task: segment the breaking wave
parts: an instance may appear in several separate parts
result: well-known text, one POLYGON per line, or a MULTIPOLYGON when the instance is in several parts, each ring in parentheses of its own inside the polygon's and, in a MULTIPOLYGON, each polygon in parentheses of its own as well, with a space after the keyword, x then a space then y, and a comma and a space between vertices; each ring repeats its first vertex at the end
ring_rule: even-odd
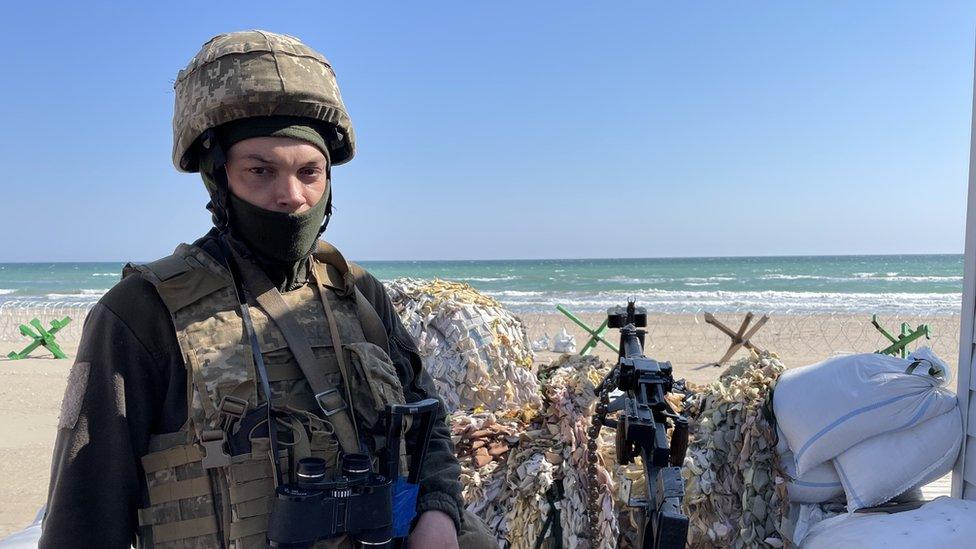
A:
POLYGON ((458 277, 453 280, 463 281, 486 282, 493 282, 504 281, 517 280, 522 278, 521 276, 517 276, 509 275, 510 276, 494 277, 458 277))
POLYGON ((841 313, 865 313, 943 315, 960 314, 961 293, 850 293, 828 292, 752 291, 739 292, 721 291, 679 291, 651 290, 587 292, 526 292, 522 295, 507 295, 493 294, 505 305, 519 312, 552 312, 558 303, 576 311, 604 311, 609 307, 624 304, 628 298, 636 298, 639 305, 647 307, 649 311, 674 313, 707 311, 714 312, 754 311, 787 314, 841 313))

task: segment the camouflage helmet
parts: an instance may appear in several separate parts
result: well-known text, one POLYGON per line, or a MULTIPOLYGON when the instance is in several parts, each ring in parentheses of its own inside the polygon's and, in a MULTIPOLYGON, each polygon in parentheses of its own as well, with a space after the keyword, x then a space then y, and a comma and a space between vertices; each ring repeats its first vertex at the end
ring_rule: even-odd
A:
POLYGON ((355 139, 351 121, 343 104, 332 67, 324 57, 294 37, 258 30, 251 30, 218 35, 208 41, 184 69, 180 71, 174 84, 175 92, 173 162, 179 171, 198 172, 203 133, 210 129, 231 121, 257 116, 286 115, 304 117, 320 122, 333 166, 350 160, 355 153, 355 139))

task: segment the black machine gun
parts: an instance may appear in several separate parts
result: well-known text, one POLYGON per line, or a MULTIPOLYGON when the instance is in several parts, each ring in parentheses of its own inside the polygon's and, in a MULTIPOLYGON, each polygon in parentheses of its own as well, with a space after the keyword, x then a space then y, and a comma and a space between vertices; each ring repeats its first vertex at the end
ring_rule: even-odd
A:
POLYGON ((608 327, 620 330, 619 358, 616 365, 596 389, 599 400, 589 433, 590 493, 590 514, 591 534, 597 523, 599 508, 593 505, 598 496, 596 482, 596 439, 604 426, 616 429, 616 453, 619 464, 626 465, 640 457, 644 471, 647 499, 629 501, 630 506, 643 509, 643 522, 639 536, 639 546, 645 549, 682 549, 686 547, 689 521, 681 509, 684 487, 680 471, 688 445, 688 417, 674 411, 664 396, 684 383, 674 381, 671 364, 647 358, 643 353, 647 321, 646 309, 629 300, 627 307, 615 307, 608 310, 608 327), (613 389, 618 389, 624 393, 610 401, 613 389), (667 434, 668 426, 673 427, 670 445, 667 434), (618 418, 609 420, 608 414, 615 412, 618 418))

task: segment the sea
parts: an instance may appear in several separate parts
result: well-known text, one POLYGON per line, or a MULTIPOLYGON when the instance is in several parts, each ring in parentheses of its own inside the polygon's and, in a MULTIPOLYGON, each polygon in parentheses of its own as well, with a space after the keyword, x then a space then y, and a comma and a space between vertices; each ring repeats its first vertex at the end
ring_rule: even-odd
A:
MULTIPOLYGON (((515 312, 532 313, 554 312, 557 304, 578 312, 598 312, 633 299, 653 312, 732 312, 746 310, 784 314, 861 313, 928 315, 951 315, 960 313, 964 256, 954 255, 888 255, 702 258, 492 260, 448 261, 363 261, 362 265, 384 282, 403 277, 431 279, 436 278, 463 282, 496 299, 515 312)), ((94 302, 118 281, 123 263, 0 263, 0 312, 5 304, 32 302, 78 304, 94 302)))

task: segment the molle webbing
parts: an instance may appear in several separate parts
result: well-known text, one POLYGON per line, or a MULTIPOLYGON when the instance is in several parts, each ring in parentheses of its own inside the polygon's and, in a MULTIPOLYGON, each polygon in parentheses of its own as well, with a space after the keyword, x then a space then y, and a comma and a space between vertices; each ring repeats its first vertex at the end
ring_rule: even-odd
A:
MULTIPOLYGON (((229 465, 205 470, 199 436, 228 426, 221 408, 225 395, 257 405, 252 361, 245 340, 232 278, 225 268, 201 248, 181 244, 173 255, 145 265, 125 265, 124 276, 139 274, 153 284, 171 314, 188 372, 188 423, 181 432, 154 436, 150 442, 151 453, 142 458, 149 488, 150 508, 139 510, 140 545, 164 548, 190 546, 262 547, 274 491, 273 470, 266 438, 252 439, 251 453, 231 456, 229 465)), ((274 292, 282 302, 271 306, 266 298, 257 300, 259 307, 250 307, 276 401, 285 396, 284 405, 298 406, 293 412, 307 415, 315 406, 340 412, 317 421, 311 436, 297 437, 294 450, 326 459, 336 465, 341 441, 355 440, 355 430, 340 428, 344 418, 351 423, 353 406, 362 401, 362 387, 354 397, 348 393, 348 373, 336 363, 349 361, 345 345, 355 350, 368 342, 389 353, 387 333, 374 308, 355 286, 356 274, 334 248, 322 242, 315 256, 317 286, 307 286, 284 295, 274 292), (309 392, 310 387, 322 397, 316 401, 309 392), (324 383, 327 390, 314 389, 324 383)), ((247 280, 248 290, 258 299, 257 286, 247 280)), ((291 428, 301 428, 301 422, 295 420, 291 428)), ((362 374, 357 368, 357 384, 362 374)))
POLYGON ((322 369, 318 365, 311 347, 303 332, 280 293, 258 267, 248 260, 237 256, 235 260, 244 279, 245 286, 265 312, 269 315, 280 330, 323 411, 335 428, 335 433, 345 453, 359 452, 359 437, 354 416, 350 407, 352 401, 349 389, 350 379, 345 365, 340 334, 334 324, 331 311, 325 297, 328 290, 324 287, 325 275, 317 261, 312 261, 316 281, 320 284, 318 292, 326 309, 332 340, 347 396, 345 401, 322 402, 329 397, 334 399, 338 396, 322 369))

